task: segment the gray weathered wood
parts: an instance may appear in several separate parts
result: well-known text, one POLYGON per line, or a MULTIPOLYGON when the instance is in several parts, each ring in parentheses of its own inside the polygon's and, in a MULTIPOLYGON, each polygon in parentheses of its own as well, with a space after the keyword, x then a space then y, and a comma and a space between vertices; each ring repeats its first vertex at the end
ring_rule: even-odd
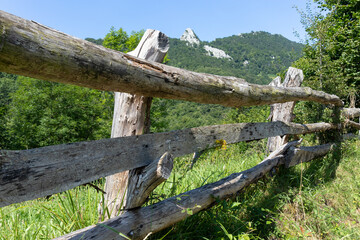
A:
POLYGON ((42 197, 67 190, 85 183, 119 172, 145 166, 158 159, 167 151, 176 157, 217 146, 216 140, 224 139, 228 144, 244 141, 260 139, 278 135, 293 134, 303 134, 337 128, 337 126, 327 123, 306 124, 308 125, 276 122, 268 123, 245 123, 209 126, 168 132, 99 140, 97 141, 75 143, 44 147, 35 149, 14 151, 0 150, 0 207, 15 203, 42 197))
POLYGON ((120 235, 102 225, 105 225, 113 229, 126 235, 132 239, 143 239, 147 234, 159 231, 176 223, 188 217, 189 210, 194 214, 209 207, 215 203, 217 199, 224 199, 233 196, 250 184, 262 177, 274 167, 280 164, 283 158, 283 154, 290 146, 298 144, 297 142, 292 142, 272 156, 274 158, 267 158, 258 165, 252 168, 239 173, 235 173, 214 183, 208 184, 204 186, 167 199, 153 205, 138 209, 124 212, 121 216, 113 218, 98 225, 82 229, 56 239, 60 240, 70 239, 74 240, 81 239, 114 239, 120 235))
POLYGON ((32 77, 40 79, 71 84, 103 90, 132 93, 139 95, 191 101, 237 107, 241 106, 262 105, 301 100, 311 101, 342 106, 343 102, 337 96, 328 94, 308 88, 282 88, 249 84, 245 80, 233 77, 226 77, 192 72, 169 66, 144 60, 96 45, 87 41, 72 37, 32 21, 25 20, 0 10, 0 71, 32 77))
POLYGON ((352 127, 360 130, 360 123, 357 123, 353 121, 349 120, 348 119, 345 123, 347 124, 345 125, 348 125, 352 127))
POLYGON ((360 117, 360 108, 343 108, 342 111, 342 115, 348 118, 351 118, 360 117))
POLYGON ((238 173, 233 174, 214 183, 208 184, 204 186, 184 193, 147 207, 129 211, 118 217, 113 218, 96 226, 91 226, 55 239, 60 240, 70 239, 73 240, 81 239, 85 240, 90 239, 113 239, 119 236, 114 232, 103 226, 105 225, 134 239, 142 239, 150 233, 154 233, 172 225, 188 217, 188 211, 196 213, 210 207, 215 204, 217 199, 226 199, 234 196, 252 183, 263 177, 267 173, 275 167, 277 167, 291 160, 290 156, 294 156, 304 162, 320 157, 314 149, 318 149, 322 154, 327 150, 331 150, 327 147, 320 146, 309 148, 302 148, 299 152, 296 147, 301 141, 294 141, 282 146, 259 164, 252 168, 238 173), (307 150, 311 151, 308 154, 307 150))
POLYGON ((166 152, 161 157, 158 161, 154 161, 150 164, 145 167, 135 169, 129 173, 129 179, 131 180, 131 184, 128 184, 128 188, 127 191, 131 193, 127 195, 128 204, 125 209, 125 210, 136 208, 142 206, 155 188, 170 177, 171 172, 173 167, 173 159, 171 155, 166 152))
MULTIPOLYGON (((291 102, 272 104, 271 109, 269 120, 274 121, 281 121, 287 123, 293 122, 294 117, 293 110, 295 106, 295 102, 293 101, 291 102)), ((280 77, 275 78, 269 85, 280 87, 300 87, 303 81, 304 77, 302 70, 291 67, 287 71, 284 82, 282 84, 280 77)), ((280 146, 288 142, 288 136, 287 135, 283 136, 278 136, 269 138, 267 144, 267 150, 270 152, 275 151, 280 146)))
POLYGON ((314 159, 325 156, 334 146, 334 144, 328 143, 330 144, 318 145, 320 146, 305 147, 301 147, 297 148, 293 147, 290 148, 291 154, 288 154, 287 159, 288 157, 288 161, 285 162, 285 167, 288 168, 296 165, 301 163, 302 162, 307 162, 314 159))
MULTIPOLYGON (((105 187, 104 203, 100 202, 99 211, 100 219, 104 219, 118 216, 121 209, 128 209, 141 206, 147 198, 149 193, 147 188, 138 188, 139 183, 137 182, 138 178, 136 175, 143 176, 141 169, 134 169, 114 174, 106 177, 105 187), (103 205, 108 209, 109 216, 103 212, 103 205)), ((125 136, 140 135, 144 133, 148 133, 150 129, 150 121, 149 117, 152 98, 134 94, 115 92, 115 100, 113 120, 111 136, 112 138, 125 136)), ((135 50, 127 54, 143 59, 156 62, 162 62, 169 48, 169 40, 167 36, 158 31, 148 29, 145 33, 135 50)), ((143 178, 151 182, 143 182, 141 186, 146 186, 154 181, 149 178, 143 178)), ((156 171, 156 167, 152 170, 156 171)))

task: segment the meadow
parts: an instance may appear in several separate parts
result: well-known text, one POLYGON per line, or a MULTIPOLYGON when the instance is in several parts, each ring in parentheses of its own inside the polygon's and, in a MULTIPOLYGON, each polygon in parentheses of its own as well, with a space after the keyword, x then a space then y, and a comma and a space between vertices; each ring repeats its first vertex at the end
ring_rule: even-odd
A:
MULTIPOLYGON (((194 215, 190 211, 188 218, 172 227, 150 236, 149 239, 360 239, 360 180, 358 159, 360 155, 360 141, 353 140, 345 144, 340 158, 332 153, 323 158, 288 169, 279 168, 276 174, 269 175, 249 187, 232 200, 220 201, 212 208, 194 215)), ((69 191, 44 198, 8 206, 0 209, 0 239, 8 240, 15 239, 50 239, 76 230, 98 222, 98 207, 103 194, 90 186, 81 186, 69 191)), ((229 175, 252 167, 261 161, 265 156, 265 141, 242 143, 226 146, 226 149, 214 149, 204 152, 191 169, 191 155, 175 159, 172 173, 169 179, 158 187, 152 194, 147 204, 151 204, 218 180, 229 175)), ((104 183, 103 179, 93 183, 101 188, 104 183)))

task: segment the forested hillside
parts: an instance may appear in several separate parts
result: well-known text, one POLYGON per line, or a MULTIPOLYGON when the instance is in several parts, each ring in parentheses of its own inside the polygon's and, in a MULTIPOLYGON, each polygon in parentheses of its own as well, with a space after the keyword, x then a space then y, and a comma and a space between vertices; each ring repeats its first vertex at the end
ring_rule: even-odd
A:
POLYGON ((252 32, 223 38, 219 38, 211 42, 202 42, 201 40, 199 45, 191 45, 184 41, 177 39, 171 38, 170 43, 169 56, 170 60, 168 64, 174 66, 198 72, 205 72, 219 75, 232 76, 243 78, 249 82, 259 84, 268 84, 276 74, 288 68, 293 62, 301 57, 303 45, 289 40, 280 35, 275 35, 265 32, 252 32), (223 50, 226 54, 230 55, 232 59, 222 58, 217 58, 213 56, 208 56, 204 46, 207 45, 223 50))

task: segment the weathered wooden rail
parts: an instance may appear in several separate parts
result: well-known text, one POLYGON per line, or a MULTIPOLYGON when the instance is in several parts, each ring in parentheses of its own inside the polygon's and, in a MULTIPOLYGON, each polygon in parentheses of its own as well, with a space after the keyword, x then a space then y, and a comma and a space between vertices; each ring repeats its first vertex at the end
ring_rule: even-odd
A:
MULTIPOLYGON (((228 144, 286 135, 298 135, 323 131, 340 129, 344 126, 327 123, 299 124, 291 123, 292 118, 291 114, 294 104, 288 101, 308 100, 342 107, 343 103, 337 96, 314 90, 309 88, 289 87, 295 79, 289 79, 289 84, 280 85, 280 80, 273 82, 271 86, 263 86, 247 83, 244 79, 197 73, 148 61, 129 55, 114 51, 62 33, 32 21, 25 20, 0 10, 0 71, 28 76, 46 80, 72 84, 103 90, 123 92, 151 97, 158 97, 224 105, 233 107, 282 103, 283 105, 273 105, 272 118, 279 121, 264 123, 244 123, 210 126, 167 132, 115 138, 89 142, 73 143, 19 151, 0 150, 0 207, 57 193, 118 172, 144 167, 144 171, 152 171, 149 175, 152 180, 144 187, 151 191, 160 182, 169 176, 172 166, 172 158, 218 146, 216 140, 225 140, 228 144), (274 117, 285 105, 288 110, 286 116, 274 117)), ((144 238, 148 233, 158 231, 187 217, 185 209, 191 209, 195 213, 213 205, 216 198, 223 199, 233 196, 277 166, 284 165, 288 167, 323 156, 333 148, 333 143, 311 147, 298 147, 300 141, 288 143, 286 138, 277 138, 273 152, 263 161, 255 167, 232 175, 219 181, 165 200, 151 206, 123 211, 122 215, 102 223, 135 239, 144 238)), ((71 233, 58 239, 112 239, 119 236, 101 225, 96 225, 71 233)), ((360 109, 343 109, 342 114, 348 118, 360 116, 360 109)), ((348 125, 358 128, 360 124, 347 120, 348 125)), ((136 205, 141 204, 149 193, 145 193, 136 205)))
POLYGON ((291 166, 301 162, 306 162, 325 155, 331 148, 331 144, 313 147, 305 147, 297 148, 296 145, 300 144, 300 140, 286 144, 271 154, 259 164, 252 168, 241 172, 232 174, 229 176, 218 181, 167 199, 156 204, 145 207, 124 212, 121 216, 113 218, 98 225, 91 226, 71 233, 55 239, 62 240, 115 239, 119 237, 116 231, 124 234, 134 239, 144 239, 148 233, 156 232, 172 225, 184 219, 189 216, 184 209, 191 209, 194 214, 208 208, 214 204, 217 199, 225 199, 234 196, 249 185, 262 177, 275 167, 285 164, 291 166), (101 224, 109 225, 114 231, 110 231, 101 224))
POLYGON ((294 123, 286 124, 282 122, 271 122, 267 123, 245 123, 221 125, 180 130, 176 131, 108 139, 88 142, 82 142, 44 147, 35 149, 15 151, 0 150, 0 193, 0 207, 15 203, 42 197, 67 190, 91 181, 119 172, 145 166, 158 159, 166 152, 176 157, 217 146, 216 140, 224 139, 229 144, 244 141, 256 140, 279 135, 297 135, 327 130, 337 128, 337 126, 327 123, 320 123, 303 125, 294 123))
POLYGON ((32 21, 26 20, 4 12, 0 10, 0 71, 32 77, 40 79, 71 84, 108 91, 124 92, 146 96, 193 101, 201 103, 219 104, 233 107, 268 104, 292 101, 305 100, 342 106, 343 102, 337 96, 328 94, 308 88, 287 88, 268 86, 262 86, 248 83, 243 79, 206 74, 193 72, 141 59, 93 44, 87 41, 75 38, 32 21))

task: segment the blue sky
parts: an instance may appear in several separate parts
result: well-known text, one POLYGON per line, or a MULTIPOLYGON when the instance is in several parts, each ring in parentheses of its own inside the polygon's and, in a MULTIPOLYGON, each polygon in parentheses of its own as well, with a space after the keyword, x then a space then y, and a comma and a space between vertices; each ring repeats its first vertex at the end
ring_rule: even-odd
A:
POLYGON ((0 9, 23 18, 36 21, 42 24, 79 38, 91 37, 96 38, 103 38, 113 25, 116 29, 121 27, 128 32, 150 28, 159 30, 171 37, 180 38, 185 29, 189 27, 193 29, 202 41, 211 41, 218 38, 254 31, 265 31, 275 34, 280 34, 293 41, 299 41, 304 38, 304 31, 300 21, 300 15, 293 6, 305 10, 307 0, 205 0, 137 0, 96 0, 0 0, 0 9), (301 39, 295 36, 294 31, 299 32, 301 39))

